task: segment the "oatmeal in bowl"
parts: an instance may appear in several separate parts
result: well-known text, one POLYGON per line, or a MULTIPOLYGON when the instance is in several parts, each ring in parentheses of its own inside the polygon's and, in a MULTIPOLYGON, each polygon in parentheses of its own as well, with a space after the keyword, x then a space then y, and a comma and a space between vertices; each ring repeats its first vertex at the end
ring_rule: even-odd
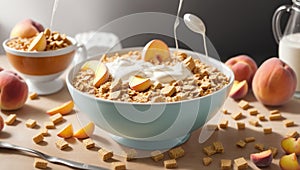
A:
MULTIPOLYGON (((229 78, 215 67, 205 64, 198 58, 194 58, 183 52, 175 52, 171 55, 166 47, 167 55, 164 59, 147 59, 143 51, 129 51, 128 53, 122 54, 116 53, 111 56, 104 54, 100 60, 92 60, 85 63, 73 80, 72 84, 77 89, 81 91, 95 96, 100 98, 117 101, 147 103, 166 102, 172 102, 192 99, 210 94, 224 87, 229 83, 229 78), (103 72, 103 78, 101 83, 96 83, 95 77, 96 71, 103 72)), ((158 40, 154 40, 149 43, 156 43, 155 41, 162 43, 158 40)))
POLYGON ((219 61, 201 54, 187 50, 170 48, 163 42, 159 40, 153 40, 147 44, 144 48, 132 48, 106 54, 100 57, 94 57, 86 61, 80 63, 71 68, 67 75, 67 85, 71 95, 75 103, 81 111, 85 114, 100 128, 110 133, 114 139, 122 144, 136 148, 149 150, 170 148, 182 143, 187 140, 191 132, 201 127, 216 114, 225 101, 228 95, 234 79, 233 73, 226 65, 219 61))

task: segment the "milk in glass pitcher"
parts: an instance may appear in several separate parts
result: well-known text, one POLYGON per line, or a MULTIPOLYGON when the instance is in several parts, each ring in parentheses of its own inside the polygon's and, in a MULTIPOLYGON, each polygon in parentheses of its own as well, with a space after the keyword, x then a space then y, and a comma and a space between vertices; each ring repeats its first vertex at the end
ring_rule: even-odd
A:
POLYGON ((294 4, 290 5, 284 5, 279 7, 275 12, 273 16, 272 25, 273 32, 275 40, 279 43, 279 47, 278 52, 279 58, 287 64, 295 71, 297 79, 297 84, 296 91, 294 96, 298 98, 300 98, 300 0, 292 0, 294 4), (284 32, 282 32, 281 27, 281 16, 285 13, 289 15, 289 16, 287 24, 285 27, 284 32))

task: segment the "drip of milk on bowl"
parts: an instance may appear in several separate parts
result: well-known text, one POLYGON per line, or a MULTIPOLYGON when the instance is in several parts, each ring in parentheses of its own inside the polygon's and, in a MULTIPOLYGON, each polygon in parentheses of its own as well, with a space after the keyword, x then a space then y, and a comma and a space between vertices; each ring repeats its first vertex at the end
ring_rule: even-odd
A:
POLYGON ((149 62, 147 62, 143 60, 138 60, 137 57, 139 56, 133 56, 129 58, 124 58, 120 57, 114 60, 113 62, 105 63, 112 77, 121 79, 124 82, 129 82, 129 78, 134 75, 138 75, 149 78, 153 81, 157 81, 164 84, 167 83, 171 82, 173 80, 182 80, 190 76, 192 76, 192 73, 186 68, 182 62, 179 62, 174 65, 155 65, 149 62))

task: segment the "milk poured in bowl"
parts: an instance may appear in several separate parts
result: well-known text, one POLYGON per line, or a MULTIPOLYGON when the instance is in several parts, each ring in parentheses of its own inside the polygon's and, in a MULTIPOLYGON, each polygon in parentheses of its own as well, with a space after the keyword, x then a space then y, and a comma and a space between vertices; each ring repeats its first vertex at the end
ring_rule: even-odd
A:
POLYGON ((294 33, 296 34, 291 34, 283 37, 280 41, 279 46, 279 58, 287 64, 295 71, 297 79, 297 84, 295 97, 300 97, 300 33, 294 33))

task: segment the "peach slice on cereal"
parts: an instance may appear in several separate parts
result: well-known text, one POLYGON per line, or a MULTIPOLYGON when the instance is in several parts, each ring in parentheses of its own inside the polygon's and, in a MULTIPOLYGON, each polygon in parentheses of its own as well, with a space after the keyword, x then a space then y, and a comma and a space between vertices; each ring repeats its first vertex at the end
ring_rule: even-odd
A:
POLYGON ((59 113, 63 115, 70 113, 73 110, 74 106, 74 102, 71 100, 67 102, 62 104, 62 105, 59 106, 52 109, 46 111, 46 113, 50 115, 55 115, 53 114, 59 113))
POLYGON ((155 39, 147 43, 143 49, 142 54, 142 56, 145 62, 146 61, 152 62, 150 61, 157 62, 157 60, 160 64, 162 61, 166 61, 169 60, 170 56, 170 53, 169 48, 167 45, 167 44, 160 40, 155 39))
POLYGON ((147 90, 152 84, 151 80, 149 78, 145 78, 138 76, 134 76, 130 77, 129 83, 129 87, 134 90, 140 92, 147 90))
POLYGON ((95 128, 95 124, 92 122, 90 122, 82 128, 75 132, 73 136, 79 139, 82 139, 87 138, 93 134, 95 128))
POLYGON ((46 47, 47 43, 46 38, 43 32, 42 32, 38 34, 33 40, 30 44, 28 48, 29 51, 44 51, 46 47))
POLYGON ((99 86, 103 84, 107 81, 109 77, 109 73, 108 69, 104 63, 100 63, 97 67, 95 73, 95 77, 93 83, 93 84, 96 88, 101 87, 99 86))
POLYGON ((69 138, 73 136, 73 127, 71 123, 69 124, 59 131, 57 135, 58 136, 62 138, 69 138))
POLYGON ((94 71, 95 73, 97 69, 97 68, 99 65, 100 61, 98 60, 91 60, 86 62, 81 66, 81 70, 86 70, 90 69, 94 71))

